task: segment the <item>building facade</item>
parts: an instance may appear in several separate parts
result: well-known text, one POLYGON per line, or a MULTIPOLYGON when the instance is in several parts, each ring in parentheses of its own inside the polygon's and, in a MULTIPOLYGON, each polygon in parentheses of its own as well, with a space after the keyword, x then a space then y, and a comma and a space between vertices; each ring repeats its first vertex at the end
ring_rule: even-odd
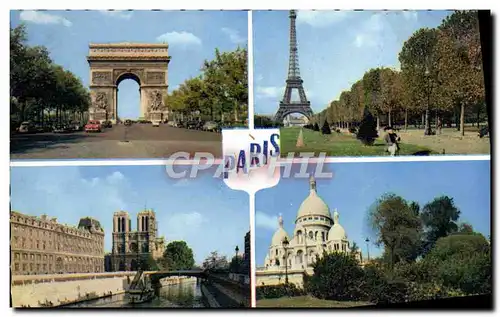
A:
MULTIPOLYGON (((287 274, 291 282, 302 286, 302 278, 304 273, 313 274, 312 266, 317 256, 321 257, 324 252, 351 252, 351 245, 344 228, 340 225, 339 214, 335 209, 331 214, 329 207, 317 194, 315 178, 311 178, 309 195, 302 203, 297 213, 293 235, 290 237, 283 227, 283 219, 280 214, 278 221, 278 228, 272 238, 265 260, 264 267, 257 270, 257 285, 269 285, 283 283, 287 274), (282 243, 288 240, 288 244, 282 243)), ((357 250, 354 255, 361 262, 361 253, 357 250)))
POLYGON ((138 213, 137 218, 137 230, 132 232, 132 224, 128 213, 124 211, 115 212, 113 218, 113 241, 111 257, 111 266, 113 271, 133 271, 137 270, 141 261, 145 261, 150 256, 156 260, 162 257, 165 249, 165 241, 164 237, 158 237, 158 224, 156 220, 155 212, 151 210, 145 210, 138 213))
POLYGON ((251 261, 251 248, 250 235, 250 231, 246 233, 244 241, 244 252, 243 263, 245 274, 250 275, 251 261))
POLYGON ((91 218, 81 218, 77 227, 58 223, 56 218, 49 218, 46 214, 40 217, 32 216, 13 211, 10 212, 10 223, 11 237, 10 241, 11 251, 11 270, 13 275, 27 275, 73 273, 104 272, 104 231, 99 222, 91 218))

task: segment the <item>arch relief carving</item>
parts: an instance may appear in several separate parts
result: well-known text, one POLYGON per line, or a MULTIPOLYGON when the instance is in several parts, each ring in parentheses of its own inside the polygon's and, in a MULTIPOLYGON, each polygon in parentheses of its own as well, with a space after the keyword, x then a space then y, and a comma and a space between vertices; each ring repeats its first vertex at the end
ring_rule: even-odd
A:
POLYGON ((150 92, 149 96, 150 102, 149 111, 152 112, 158 111, 162 110, 163 106, 163 96, 160 90, 154 90, 150 92))

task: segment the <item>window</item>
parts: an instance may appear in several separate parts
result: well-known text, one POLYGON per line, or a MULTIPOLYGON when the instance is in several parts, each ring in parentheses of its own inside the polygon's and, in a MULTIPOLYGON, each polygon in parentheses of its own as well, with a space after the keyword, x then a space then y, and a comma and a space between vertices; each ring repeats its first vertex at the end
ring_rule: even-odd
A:
POLYGON ((319 217, 314 217, 314 220, 319 220, 319 217))
POLYGON ((322 240, 324 243, 325 239, 325 232, 321 232, 322 240))
POLYGON ((19 257, 19 253, 15 253, 15 259, 18 260, 20 256, 19 257))
POLYGON ((14 271, 19 271, 19 263, 15 263, 14 269, 16 270, 14 271))
POLYGON ((312 217, 309 217, 308 220, 312 220, 312 217))

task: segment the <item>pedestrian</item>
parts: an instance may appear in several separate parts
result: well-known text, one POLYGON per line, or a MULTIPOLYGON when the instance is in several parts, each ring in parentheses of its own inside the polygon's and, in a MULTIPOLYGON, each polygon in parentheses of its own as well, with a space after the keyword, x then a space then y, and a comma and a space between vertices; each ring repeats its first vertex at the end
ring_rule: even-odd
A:
POLYGON ((386 135, 384 136, 384 140, 386 144, 386 151, 387 153, 388 151, 391 156, 397 156, 399 153, 400 148, 399 146, 400 136, 399 138, 395 132, 394 132, 392 127, 388 126, 383 129, 386 131, 386 135))
POLYGON ((437 121, 437 133, 438 135, 441 134, 442 124, 442 122, 440 118, 438 118, 437 121))

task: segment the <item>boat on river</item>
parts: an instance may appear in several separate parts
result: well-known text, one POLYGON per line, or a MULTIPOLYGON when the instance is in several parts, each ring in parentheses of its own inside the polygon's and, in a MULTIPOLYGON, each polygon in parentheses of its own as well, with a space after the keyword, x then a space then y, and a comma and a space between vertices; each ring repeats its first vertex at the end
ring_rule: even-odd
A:
POLYGON ((155 292, 149 277, 142 274, 142 272, 138 272, 129 286, 126 292, 125 296, 127 301, 131 304, 138 304, 148 302, 152 300, 155 296, 155 292))

